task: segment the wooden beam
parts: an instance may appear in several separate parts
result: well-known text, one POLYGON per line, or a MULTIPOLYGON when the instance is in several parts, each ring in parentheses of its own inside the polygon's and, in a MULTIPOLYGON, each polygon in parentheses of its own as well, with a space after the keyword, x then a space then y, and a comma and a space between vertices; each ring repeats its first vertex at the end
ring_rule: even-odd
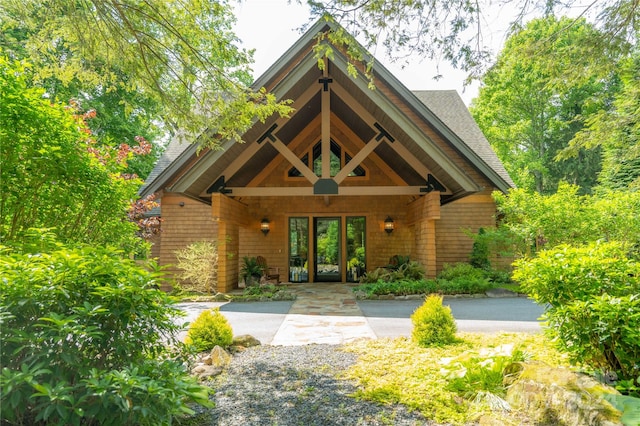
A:
POLYGON ((322 119, 321 130, 321 160, 322 168, 321 177, 328 180, 331 176, 330 163, 331 158, 330 143, 330 115, 331 111, 330 104, 330 98, 331 92, 329 88, 329 82, 331 81, 328 76, 328 62, 326 57, 324 60, 323 79, 319 80, 324 85, 321 94, 321 115, 322 119))
POLYGON ((338 195, 343 195, 354 196, 361 195, 365 196, 386 195, 423 195, 421 189, 425 187, 417 186, 351 186, 345 187, 339 187, 339 191, 338 195))
MULTIPOLYGON (((371 128, 374 128, 374 123, 377 121, 373 115, 367 110, 347 91, 342 87, 337 84, 333 91, 355 111, 360 117, 364 119, 371 128)), ((427 175, 431 172, 427 167, 414 156, 401 142, 397 140, 393 143, 389 143, 390 147, 408 163, 418 174, 426 179, 427 175)))
MULTIPOLYGON (((457 165, 453 159, 449 157, 445 151, 432 140, 424 132, 411 118, 406 115, 392 102, 391 102, 381 90, 370 90, 365 79, 351 79, 355 86, 376 105, 383 110, 386 116, 392 121, 429 156, 450 176, 461 186, 463 191, 468 192, 477 192, 482 189, 477 184, 461 167, 457 165)), ((349 66, 347 59, 338 52, 332 60, 337 66, 345 68, 349 66)))
MULTIPOLYGON (((263 144, 258 144, 252 141, 247 148, 222 172, 221 172, 219 176, 224 176, 228 182, 232 177, 252 156, 256 154, 259 149, 262 148, 263 144)), ((295 110, 294 114, 290 118, 280 117, 273 123, 279 126, 283 125, 287 121, 291 119, 311 98, 317 94, 320 89, 319 87, 311 86, 296 99, 292 105, 295 110)))
MULTIPOLYGON (((334 123, 334 132, 341 132, 344 137, 338 137, 334 135, 335 140, 339 141, 343 146, 347 146, 347 142, 360 149, 366 144, 360 137, 356 135, 350 127, 334 114, 332 115, 332 123, 334 123)), ((406 185, 406 182, 378 155, 374 152, 367 158, 374 163, 377 168, 389 178, 390 182, 402 186, 406 185)))
POLYGON ((238 187, 226 188, 231 190, 230 196, 236 197, 265 196, 299 196, 314 195, 313 187, 309 186, 310 187, 238 187))
MULTIPOLYGON (((312 132, 319 133, 320 121, 321 121, 320 116, 316 116, 304 129, 300 131, 296 137, 287 146, 291 151, 296 152, 301 143, 308 138, 312 138, 312 132)), ((288 161, 283 157, 277 156, 245 186, 250 187, 258 186, 274 172, 282 162, 288 161)), ((301 157, 305 154, 298 152, 298 157, 301 157)), ((317 139, 317 137, 313 137, 313 141, 317 139)))
POLYGON ((303 176, 307 178, 310 183, 315 184, 319 178, 315 174, 302 160, 281 141, 276 137, 274 136, 275 141, 272 141, 273 145, 279 153, 283 155, 303 176))
MULTIPOLYGON (((313 187, 232 187, 227 189, 231 190, 228 196, 239 197, 246 197, 253 196, 257 197, 268 196, 284 197, 289 196, 314 196, 313 187)), ((346 187, 339 187, 337 196, 370 196, 393 195, 425 195, 420 190, 424 187, 416 186, 350 186, 346 187)), ((323 197, 326 195, 319 195, 323 197)))
POLYGON ((374 137, 371 141, 362 148, 340 171, 334 178, 337 184, 340 184, 357 166, 361 164, 364 159, 368 157, 375 149, 380 141, 382 141, 374 137))

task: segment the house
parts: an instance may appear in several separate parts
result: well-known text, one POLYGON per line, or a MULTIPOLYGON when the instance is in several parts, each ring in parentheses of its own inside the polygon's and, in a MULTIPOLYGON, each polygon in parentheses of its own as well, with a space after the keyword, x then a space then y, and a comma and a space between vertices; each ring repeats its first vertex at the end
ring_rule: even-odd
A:
POLYGON ((336 30, 337 26, 320 20, 257 80, 254 87, 265 87, 281 99, 292 99, 295 112, 288 118, 273 117, 265 122, 256 122, 243 136, 244 143, 223 142, 223 149, 198 152, 195 144, 172 142, 140 191, 141 196, 156 193, 161 204, 162 231, 153 249, 163 266, 175 263, 175 251, 199 240, 216 240, 220 249, 218 291, 228 291, 237 287, 243 256, 264 256, 270 266, 279 268, 281 280, 293 282, 355 281, 366 271, 388 264, 393 255, 408 256, 424 265, 429 276, 435 276, 445 263, 467 261, 473 244, 466 232, 495 225, 495 204, 490 194, 495 190, 506 191, 515 185, 455 91, 410 91, 381 65, 374 66, 375 90, 371 90, 365 77, 354 78, 347 73, 348 59, 337 47, 322 71, 312 50, 317 33, 336 30))

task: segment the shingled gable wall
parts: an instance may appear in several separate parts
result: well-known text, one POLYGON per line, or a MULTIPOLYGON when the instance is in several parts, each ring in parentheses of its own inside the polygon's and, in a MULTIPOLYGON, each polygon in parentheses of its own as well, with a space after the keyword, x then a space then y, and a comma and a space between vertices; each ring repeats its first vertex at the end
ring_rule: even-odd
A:
POLYGON ((162 290, 171 290, 171 279, 178 279, 179 271, 176 265, 175 251, 186 247, 190 244, 197 241, 217 241, 217 224, 212 218, 210 205, 178 194, 164 193, 161 200, 162 206, 162 231, 156 239, 160 239, 159 264, 166 267, 167 278, 162 285, 162 290))

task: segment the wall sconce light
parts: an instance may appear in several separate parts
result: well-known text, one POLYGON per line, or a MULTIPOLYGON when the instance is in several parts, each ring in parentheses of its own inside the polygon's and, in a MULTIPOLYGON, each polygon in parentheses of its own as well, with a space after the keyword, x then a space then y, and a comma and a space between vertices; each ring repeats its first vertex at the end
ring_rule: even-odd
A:
POLYGON ((268 219, 267 218, 263 218, 260 224, 260 228, 262 232, 265 236, 269 233, 270 229, 270 223, 268 219))
POLYGON ((185 204, 182 200, 180 203, 179 201, 179 206, 182 207, 186 206, 185 205, 185 204))
POLYGON ((385 232, 389 234, 393 232, 395 227, 395 225, 393 219, 389 216, 388 215, 384 222, 384 228, 385 232))

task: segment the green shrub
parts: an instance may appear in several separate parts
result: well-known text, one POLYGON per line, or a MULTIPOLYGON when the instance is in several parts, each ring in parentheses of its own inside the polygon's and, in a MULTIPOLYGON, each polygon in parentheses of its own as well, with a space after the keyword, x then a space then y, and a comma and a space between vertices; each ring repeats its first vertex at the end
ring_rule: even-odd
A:
POLYGON ((469 278, 459 277, 451 280, 437 279, 436 284, 437 292, 443 294, 478 294, 486 292, 488 289, 492 288, 492 284, 486 279, 473 277, 469 278))
POLYGON ((446 294, 468 294, 483 293, 493 286, 487 278, 487 271, 475 267, 468 263, 457 263, 455 264, 445 264, 442 270, 438 275, 437 280, 438 292, 446 294))
POLYGON ((426 272, 424 266, 415 261, 409 261, 409 257, 394 256, 399 263, 385 268, 380 268, 367 272, 360 280, 361 283, 375 283, 379 281, 390 282, 394 282, 406 280, 423 280, 426 272))
POLYGON ((420 294, 429 294, 435 292, 437 287, 434 280, 426 280, 404 280, 392 282, 380 281, 364 284, 354 287, 353 292, 364 292, 368 297, 384 295, 396 295, 398 296, 420 294))
POLYGON ((474 235, 474 241, 471 252, 469 260, 470 265, 477 268, 482 269, 488 270, 491 266, 489 258, 490 254, 489 243, 485 229, 481 227, 476 235, 474 235))
POLYGON ((233 338, 232 328, 226 318, 220 313, 218 308, 214 309, 203 311, 194 322, 190 325, 185 343, 188 345, 193 346, 196 350, 201 352, 210 350, 217 346, 225 348, 231 345, 233 338))
POLYGON ((503 270, 491 269, 485 271, 485 276, 492 285, 492 287, 513 287, 517 285, 512 279, 511 272, 503 270))
POLYGON ((472 279, 485 279, 485 272, 481 269, 475 267, 468 263, 460 262, 462 263, 448 264, 444 264, 443 268, 437 276, 437 278, 443 280, 452 281, 459 278, 472 279))
POLYGON ((375 270, 369 271, 361 277, 360 282, 364 284, 371 283, 375 283, 380 281, 387 282, 391 281, 391 270, 384 268, 376 268, 375 270))
POLYGON ((415 261, 411 261, 401 265, 396 272, 397 274, 401 274, 402 279, 409 280, 420 280, 424 279, 426 273, 425 269, 423 265, 415 261))
POLYGON ((637 387, 640 374, 640 268, 637 262, 628 258, 622 246, 616 243, 594 244, 578 248, 563 245, 550 250, 541 251, 536 258, 519 260, 515 265, 514 278, 521 283, 521 287, 539 303, 549 305, 545 315, 547 322, 546 332, 557 344, 559 348, 569 354, 572 361, 615 372, 621 380, 633 380, 637 387))
POLYGON ((608 371, 615 371, 620 379, 634 380, 637 387, 640 383, 640 294, 617 297, 606 295, 592 296, 587 300, 578 300, 549 310, 546 314, 548 331, 555 339, 560 350, 569 354, 573 361, 608 371))
POLYGON ((209 405, 207 390, 190 377, 184 366, 184 352, 178 352, 181 346, 175 337, 180 328, 174 322, 179 313, 166 294, 156 289, 157 275, 136 266, 134 261, 121 257, 122 253, 113 249, 84 247, 70 249, 57 244, 46 244, 44 240, 36 245, 50 247, 50 252, 20 253, 14 249, 0 247, 0 360, 2 367, 0 377, 0 411, 3 424, 56 425, 147 425, 168 424, 178 415, 193 412, 185 405, 189 400, 209 405), (169 351, 167 343, 175 349, 169 351))
POLYGON ((447 345, 456 341, 455 335, 457 328, 455 321, 451 313, 451 309, 442 305, 442 297, 437 295, 431 295, 426 298, 424 303, 410 316, 414 327, 412 331, 412 338, 414 342, 423 347, 447 345))
POLYGON ((519 260, 515 262, 514 278, 528 294, 538 302, 556 307, 578 300, 587 300, 593 296, 605 294, 620 296, 640 293, 640 265, 635 261, 628 258, 626 250, 618 243, 594 243, 584 247, 559 246, 553 249, 541 251, 536 258, 519 260))

